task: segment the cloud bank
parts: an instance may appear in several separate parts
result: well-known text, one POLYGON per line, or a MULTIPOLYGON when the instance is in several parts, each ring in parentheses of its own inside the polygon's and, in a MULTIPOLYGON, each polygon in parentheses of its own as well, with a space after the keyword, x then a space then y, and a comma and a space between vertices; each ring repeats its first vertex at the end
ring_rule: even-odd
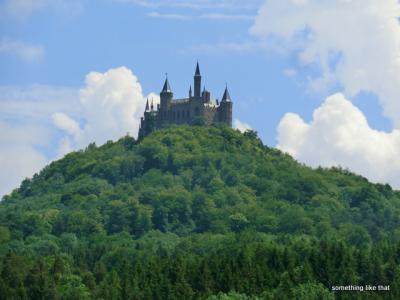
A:
POLYGON ((400 189, 400 163, 398 159, 400 152, 400 25, 400 1, 394 0, 266 0, 260 9, 250 32, 261 43, 267 44, 269 48, 295 59, 297 66, 283 72, 288 77, 308 75, 308 90, 327 96, 333 91, 342 92, 331 96, 314 112, 312 121, 307 123, 298 114, 288 113, 282 118, 278 127, 278 148, 288 152, 301 162, 314 166, 335 166, 340 165, 365 176, 375 182, 388 182, 400 189), (391 132, 381 132, 370 127, 363 113, 348 100, 362 92, 372 93, 376 95, 386 117, 390 119, 395 129, 391 132))
POLYGON ((310 66, 318 66, 319 74, 309 79, 310 88, 319 91, 325 91, 332 87, 342 86, 346 97, 352 97, 363 91, 375 93, 378 97, 386 116, 390 118, 396 128, 400 128, 400 103, 399 99, 400 91, 400 2, 395 0, 267 0, 260 9, 255 22, 250 31, 256 37, 271 43, 278 43, 280 49, 284 49, 287 53, 296 55, 300 68, 310 66))
POLYGON ((365 176, 374 182, 389 183, 400 189, 400 143, 400 130, 393 130, 390 134, 370 128, 364 114, 340 93, 329 97, 319 108, 314 111, 312 122, 306 123, 298 114, 288 113, 282 119, 278 127, 278 148, 287 152, 302 162, 315 167, 320 165, 328 167, 342 165, 357 173, 365 176))

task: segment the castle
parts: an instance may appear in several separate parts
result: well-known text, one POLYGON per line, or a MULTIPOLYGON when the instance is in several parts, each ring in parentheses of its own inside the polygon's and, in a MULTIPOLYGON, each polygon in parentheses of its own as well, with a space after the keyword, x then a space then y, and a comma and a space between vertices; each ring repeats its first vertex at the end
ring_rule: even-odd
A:
POLYGON ((210 92, 205 89, 201 92, 201 77, 199 65, 197 62, 194 78, 194 89, 192 95, 192 87, 190 86, 188 98, 174 99, 172 91, 167 77, 160 95, 160 102, 155 110, 153 100, 149 106, 148 98, 146 105, 144 115, 141 119, 138 138, 141 139, 153 131, 168 124, 192 124, 200 121, 206 124, 219 123, 225 123, 232 128, 232 101, 226 86, 221 102, 217 99, 212 101, 210 92))

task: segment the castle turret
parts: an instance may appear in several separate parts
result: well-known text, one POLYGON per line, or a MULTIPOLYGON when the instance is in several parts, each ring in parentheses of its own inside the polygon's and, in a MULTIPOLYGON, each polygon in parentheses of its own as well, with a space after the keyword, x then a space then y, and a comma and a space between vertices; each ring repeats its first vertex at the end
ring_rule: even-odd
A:
POLYGON ((173 93, 170 86, 168 79, 168 77, 167 76, 162 90, 160 93, 160 107, 161 113, 160 117, 162 120, 166 119, 167 115, 167 111, 173 98, 173 93))
POLYGON ((190 84, 189 94, 189 98, 192 98, 192 87, 190 84))
POLYGON ((223 95, 221 102, 229 102, 227 101, 231 102, 231 99, 228 89, 227 85, 223 95))
POLYGON ((147 97, 147 99, 145 108, 145 112, 149 111, 149 102, 147 97))
POLYGON ((195 70, 194 81, 194 97, 199 98, 200 98, 201 94, 201 76, 199 67, 199 63, 197 61, 196 72, 195 70))
POLYGON ((219 121, 225 123, 229 126, 232 127, 232 102, 228 89, 227 85, 226 87, 223 96, 218 109, 219 121))
POLYGON ((168 78, 167 76, 162 90, 161 93, 172 93, 170 85, 168 79, 168 78))

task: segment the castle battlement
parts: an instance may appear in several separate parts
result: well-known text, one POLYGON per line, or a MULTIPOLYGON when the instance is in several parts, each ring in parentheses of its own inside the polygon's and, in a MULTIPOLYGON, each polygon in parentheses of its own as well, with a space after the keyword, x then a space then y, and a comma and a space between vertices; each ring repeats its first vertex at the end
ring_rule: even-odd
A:
POLYGON ((231 127, 232 125, 232 108, 233 104, 227 87, 226 87, 221 101, 211 99, 211 93, 204 88, 202 92, 200 91, 202 78, 200 72, 199 64, 197 62, 194 78, 194 90, 192 95, 192 87, 189 88, 189 98, 174 99, 173 94, 167 77, 162 90, 160 93, 160 102, 155 109, 153 103, 149 104, 148 98, 144 114, 141 120, 138 137, 140 139, 157 129, 169 124, 192 124, 201 118, 206 124, 219 123, 224 123, 231 127))

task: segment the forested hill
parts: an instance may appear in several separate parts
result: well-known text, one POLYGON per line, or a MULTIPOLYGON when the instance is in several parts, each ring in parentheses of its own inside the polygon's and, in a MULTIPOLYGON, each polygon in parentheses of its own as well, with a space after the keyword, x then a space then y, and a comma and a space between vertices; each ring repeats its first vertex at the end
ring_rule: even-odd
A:
POLYGON ((300 164, 278 150, 264 146, 252 130, 244 134, 226 127, 214 126, 173 126, 153 133, 139 143, 129 136, 114 142, 109 142, 99 147, 92 143, 83 151, 74 152, 52 163, 31 179, 23 181, 20 187, 0 202, 0 299, 335 299, 366 299, 400 299, 400 193, 387 185, 369 183, 366 179, 342 169, 312 169, 300 164), (332 285, 359 285, 369 284, 390 285, 390 292, 332 292, 332 285))

